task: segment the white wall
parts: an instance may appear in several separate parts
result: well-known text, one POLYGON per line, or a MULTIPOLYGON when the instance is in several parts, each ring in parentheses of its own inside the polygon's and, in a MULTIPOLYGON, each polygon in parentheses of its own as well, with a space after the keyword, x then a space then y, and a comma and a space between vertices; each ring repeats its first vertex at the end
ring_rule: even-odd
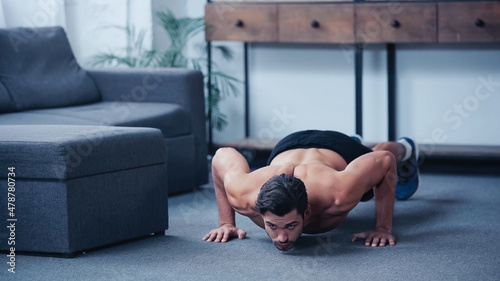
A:
POLYGON ((67 28, 67 32, 74 52, 77 59, 82 65, 86 66, 93 55, 104 52, 119 50, 127 46, 127 38, 125 33, 115 28, 109 28, 112 26, 126 27, 128 23, 126 19, 130 19, 129 24, 135 27, 137 33, 143 29, 150 31, 145 39, 145 48, 151 48, 152 44, 152 34, 151 30, 152 24, 151 5, 150 1, 138 0, 90 0, 86 1, 74 0, 65 0, 66 4, 67 28))
POLYGON ((112 25, 126 26, 127 12, 127 6, 125 1, 121 0, 92 1, 66 0, 66 11, 68 19, 68 34, 75 55, 81 64, 86 65, 91 56, 100 52, 122 48, 126 45, 127 39, 124 33, 112 28, 106 28, 112 25))
POLYGON ((0 2, 0 28, 3 28, 7 27, 5 20, 5 18, 3 10, 3 5, 1 1, 0 2))
MULTIPOLYGON (((397 136, 413 136, 417 141, 426 143, 500 145, 500 44, 451 45, 397 44, 397 136)), ((250 121, 250 132, 253 138, 271 134, 278 138, 296 130, 312 128, 338 130, 351 134, 355 132, 354 111, 354 72, 353 53, 349 46, 293 44, 251 44, 249 57, 250 121), (278 112, 282 113, 285 108, 288 115, 283 124, 271 122, 278 112)), ((363 85, 364 138, 368 141, 383 141, 387 139, 387 97, 386 54, 384 45, 370 45, 364 50, 363 85)), ((230 126, 222 133, 214 132, 214 141, 232 140, 243 137, 243 97, 227 99, 222 108, 230 117, 230 126)), ((242 44, 235 42, 216 42, 213 44, 227 44, 235 51, 236 59, 230 64, 224 64, 215 58, 222 70, 242 78, 242 44)), ((176 1, 185 3, 186 16, 203 16, 204 0, 176 1)))
POLYGON ((398 114, 401 119, 398 126, 399 135, 410 135, 426 142, 462 144, 500 145, 500 44, 493 45, 473 45, 465 46, 455 45, 433 46, 402 46, 398 47, 397 60, 398 82, 397 86, 398 96, 398 114), (437 136, 431 141, 433 135, 437 136))
POLYGON ((355 124, 353 119, 345 116, 354 116, 354 64, 345 57, 343 51, 337 46, 291 44, 283 45, 252 44, 251 53, 249 57, 250 100, 251 116, 250 134, 259 138, 266 137, 278 138, 298 130, 309 129, 333 129, 352 134, 355 124))
POLYGON ((371 142, 387 141, 388 129, 387 125, 388 121, 387 91, 388 89, 387 76, 387 58, 385 45, 368 45, 363 52, 363 89, 363 138, 371 142))
POLYGON ((145 47, 150 49, 152 45, 151 32, 152 23, 151 6, 150 0, 89 0, 85 1, 73 0, 0 0, 0 27, 38 27, 59 25, 65 28, 71 45, 77 59, 85 67, 90 57, 101 52, 123 48, 127 46, 127 39, 124 32, 106 27, 115 26, 125 27, 128 23, 136 27, 137 31, 144 29, 148 30, 149 34, 145 39, 145 47))
POLYGON ((65 26, 64 0, 45 1, 33 0, 25 0, 21 1, 17 0, 1 0, 2 4, 5 21, 7 27, 25 26, 26 27, 37 27, 55 25, 65 26))

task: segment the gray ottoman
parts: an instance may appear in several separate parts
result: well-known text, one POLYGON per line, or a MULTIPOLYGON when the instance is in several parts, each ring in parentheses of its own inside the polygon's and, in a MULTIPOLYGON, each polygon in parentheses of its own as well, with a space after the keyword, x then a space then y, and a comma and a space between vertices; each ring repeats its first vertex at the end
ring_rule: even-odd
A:
POLYGON ((140 128, 85 126, 17 126, 0 126, 0 213, 4 222, 0 228, 0 250, 10 252, 10 247, 15 247, 16 254, 26 252, 57 254, 72 256, 81 251, 154 233, 163 233, 168 227, 168 201, 166 155, 166 149, 160 129, 140 128), (6 225, 15 224, 15 229, 6 227, 6 225))

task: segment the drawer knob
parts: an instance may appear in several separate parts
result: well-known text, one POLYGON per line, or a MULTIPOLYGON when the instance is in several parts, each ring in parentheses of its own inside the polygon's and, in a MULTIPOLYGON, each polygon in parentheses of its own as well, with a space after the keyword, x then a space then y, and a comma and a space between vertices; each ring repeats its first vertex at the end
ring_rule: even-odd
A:
POLYGON ((311 27, 315 28, 319 28, 320 25, 318 21, 317 20, 313 20, 311 23, 311 27))
POLYGON ((485 26, 485 22, 481 19, 477 18, 479 19, 476 19, 474 23, 475 25, 475 26, 479 27, 483 27, 485 26))
POLYGON ((390 25, 395 28, 399 28, 401 26, 399 21, 394 19, 392 21, 391 19, 390 25))
POLYGON ((235 25, 238 27, 243 27, 244 25, 243 21, 238 19, 239 20, 237 20, 235 25))

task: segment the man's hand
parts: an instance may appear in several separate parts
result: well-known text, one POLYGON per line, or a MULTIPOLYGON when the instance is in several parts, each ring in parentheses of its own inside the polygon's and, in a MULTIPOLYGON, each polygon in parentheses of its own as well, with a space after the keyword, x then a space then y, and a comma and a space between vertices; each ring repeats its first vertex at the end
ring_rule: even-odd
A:
POLYGON ((385 246, 388 241, 389 245, 394 246, 395 244, 395 236, 388 232, 383 230, 374 230, 376 231, 365 232, 353 234, 353 238, 352 240, 353 242, 357 240, 358 238, 361 239, 366 239, 365 241, 365 245, 375 247, 379 246, 381 247, 385 246))
POLYGON ((237 228, 233 225, 229 224, 225 224, 216 229, 211 230, 202 240, 204 240, 210 242, 227 242, 230 238, 237 237, 240 239, 244 239, 246 235, 246 233, 243 229, 237 228))

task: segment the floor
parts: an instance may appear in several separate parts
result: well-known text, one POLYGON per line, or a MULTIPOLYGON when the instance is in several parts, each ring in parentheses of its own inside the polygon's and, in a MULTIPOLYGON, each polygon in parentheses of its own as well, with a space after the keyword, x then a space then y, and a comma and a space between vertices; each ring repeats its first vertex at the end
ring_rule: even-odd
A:
POLYGON ((229 280, 441 280, 500 280, 500 184, 500 176, 441 174, 424 173, 421 178, 421 189, 412 200, 395 202, 394 233, 397 238, 397 246, 378 248, 365 247, 362 242, 351 242, 352 233, 370 230, 374 222, 374 201, 360 203, 349 215, 345 223, 335 230, 319 235, 305 235, 300 239, 296 248, 288 252, 281 252, 274 248, 266 233, 245 217, 237 216, 237 225, 247 231, 248 238, 218 244, 201 241, 202 237, 217 225, 217 207, 212 185, 208 185, 190 193, 174 196, 169 199, 170 227, 164 236, 144 238, 88 252, 73 259, 33 256, 18 256, 16 262, 16 274, 8 273, 7 257, 0 258, 0 280, 229 280))

